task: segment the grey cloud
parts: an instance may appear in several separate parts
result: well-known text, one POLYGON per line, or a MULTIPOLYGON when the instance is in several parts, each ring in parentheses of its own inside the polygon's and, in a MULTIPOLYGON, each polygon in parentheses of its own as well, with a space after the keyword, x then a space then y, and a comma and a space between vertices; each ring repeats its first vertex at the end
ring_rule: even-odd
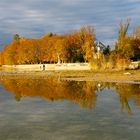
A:
POLYGON ((138 13, 140 12, 139 7, 140 5, 137 0, 107 0, 106 1, 102 0, 23 0, 0 0, 0 14, 1 12, 0 21, 1 19, 0 26, 0 36, 7 34, 9 36, 15 33, 18 33, 23 36, 32 37, 38 37, 50 31, 58 33, 64 33, 64 32, 78 28, 83 25, 93 25, 96 29, 97 38, 102 40, 104 42, 113 42, 117 35, 118 31, 118 24, 121 18, 125 20, 128 16, 133 20, 132 23, 131 30, 135 26, 139 24, 139 17, 138 13))

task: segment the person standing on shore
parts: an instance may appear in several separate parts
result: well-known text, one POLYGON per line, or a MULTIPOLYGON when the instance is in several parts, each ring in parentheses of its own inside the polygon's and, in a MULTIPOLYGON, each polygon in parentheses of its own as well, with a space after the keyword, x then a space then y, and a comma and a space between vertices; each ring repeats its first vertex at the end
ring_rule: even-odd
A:
POLYGON ((45 64, 43 64, 43 72, 45 69, 45 64))

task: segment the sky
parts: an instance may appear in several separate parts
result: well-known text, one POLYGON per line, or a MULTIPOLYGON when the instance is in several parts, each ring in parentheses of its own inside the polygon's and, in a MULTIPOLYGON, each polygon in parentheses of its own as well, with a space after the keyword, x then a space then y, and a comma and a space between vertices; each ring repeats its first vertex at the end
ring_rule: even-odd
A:
POLYGON ((14 34, 18 34, 22 37, 34 38, 38 38, 49 32, 55 32, 53 33, 63 34, 68 32, 72 30, 78 29, 82 26, 87 26, 85 25, 93 26, 95 30, 96 38, 105 44, 113 46, 115 40, 117 39, 119 27, 119 23, 121 19, 125 22, 127 18, 131 18, 131 22, 129 32, 131 33, 136 26, 140 25, 140 0, 0 0, 0 14, 1 12, 0 21, 0 50, 7 44, 11 42, 14 34))

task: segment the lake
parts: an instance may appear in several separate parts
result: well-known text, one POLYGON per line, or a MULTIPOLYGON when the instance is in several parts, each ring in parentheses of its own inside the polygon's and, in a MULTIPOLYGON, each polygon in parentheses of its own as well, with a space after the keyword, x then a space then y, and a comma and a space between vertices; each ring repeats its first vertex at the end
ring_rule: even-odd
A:
POLYGON ((19 77, 13 78, 5 78, 0 80, 0 140, 139 140, 140 134, 140 84, 120 83, 112 83, 85 81, 64 81, 58 78, 49 77, 45 78, 21 78, 19 77))

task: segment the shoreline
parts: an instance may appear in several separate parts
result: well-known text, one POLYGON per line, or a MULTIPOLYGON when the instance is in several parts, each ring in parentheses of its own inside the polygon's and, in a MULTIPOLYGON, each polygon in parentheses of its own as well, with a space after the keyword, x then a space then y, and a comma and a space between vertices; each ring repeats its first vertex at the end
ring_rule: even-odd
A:
POLYGON ((21 71, 0 71, 0 80, 5 79, 44 79, 49 77, 53 77, 63 81, 85 81, 106 82, 129 83, 140 84, 140 70, 136 70, 118 71, 82 71, 78 71, 72 70, 74 71, 42 71, 38 72, 32 71, 27 72, 21 71))

